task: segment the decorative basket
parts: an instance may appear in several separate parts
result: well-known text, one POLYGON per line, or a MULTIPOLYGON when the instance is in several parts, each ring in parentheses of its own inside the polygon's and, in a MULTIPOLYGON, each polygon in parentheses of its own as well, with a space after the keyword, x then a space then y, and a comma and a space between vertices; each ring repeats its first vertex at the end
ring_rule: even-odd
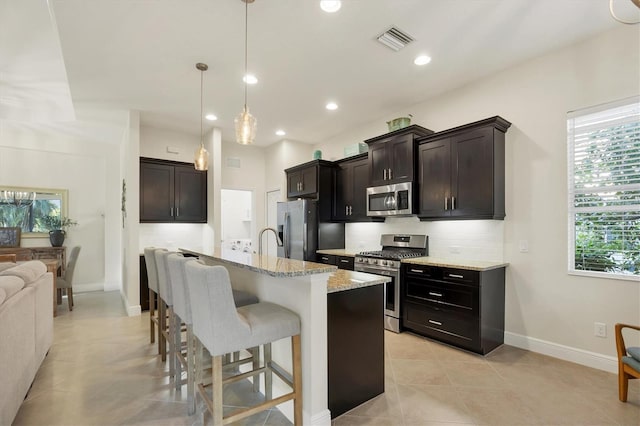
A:
POLYGON ((411 115, 408 115, 410 116, 396 118, 392 120, 387 122, 389 132, 401 129, 410 125, 411 121, 411 115))

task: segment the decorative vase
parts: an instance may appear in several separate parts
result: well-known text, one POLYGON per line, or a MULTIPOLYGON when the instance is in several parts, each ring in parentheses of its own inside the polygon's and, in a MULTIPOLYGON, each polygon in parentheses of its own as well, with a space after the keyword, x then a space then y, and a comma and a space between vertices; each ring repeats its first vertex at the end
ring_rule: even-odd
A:
POLYGON ((61 247, 63 244, 65 239, 66 233, 64 230, 53 230, 49 231, 49 236, 51 244, 54 247, 61 247))

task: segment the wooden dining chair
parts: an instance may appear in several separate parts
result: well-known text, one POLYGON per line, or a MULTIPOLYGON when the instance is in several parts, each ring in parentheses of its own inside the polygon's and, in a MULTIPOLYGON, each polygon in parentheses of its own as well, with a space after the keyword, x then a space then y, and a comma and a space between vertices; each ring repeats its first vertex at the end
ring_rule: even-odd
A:
POLYGON ((640 331, 640 326, 624 324, 616 324, 615 329, 616 345, 618 357, 619 377, 619 399, 623 402, 627 402, 628 386, 629 379, 640 379, 640 347, 626 347, 622 330, 626 328, 640 331))

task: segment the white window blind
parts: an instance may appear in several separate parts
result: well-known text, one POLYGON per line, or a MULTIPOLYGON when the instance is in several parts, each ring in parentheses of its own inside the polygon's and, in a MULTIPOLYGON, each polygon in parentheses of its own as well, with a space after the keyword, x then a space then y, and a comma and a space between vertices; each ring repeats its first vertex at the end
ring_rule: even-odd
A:
POLYGON ((597 275, 624 277, 636 279, 640 276, 640 96, 621 101, 570 113, 567 122, 568 144, 569 214, 570 243, 569 248, 569 272, 590 271, 597 275))

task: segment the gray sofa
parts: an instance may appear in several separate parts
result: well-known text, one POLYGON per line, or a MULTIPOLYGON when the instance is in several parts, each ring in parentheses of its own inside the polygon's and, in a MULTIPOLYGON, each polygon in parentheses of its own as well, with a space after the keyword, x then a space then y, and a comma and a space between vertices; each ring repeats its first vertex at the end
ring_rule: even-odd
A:
POLYGON ((41 261, 29 261, 20 263, 0 263, 0 425, 11 425, 30 387, 33 380, 53 341, 53 277, 41 261))

